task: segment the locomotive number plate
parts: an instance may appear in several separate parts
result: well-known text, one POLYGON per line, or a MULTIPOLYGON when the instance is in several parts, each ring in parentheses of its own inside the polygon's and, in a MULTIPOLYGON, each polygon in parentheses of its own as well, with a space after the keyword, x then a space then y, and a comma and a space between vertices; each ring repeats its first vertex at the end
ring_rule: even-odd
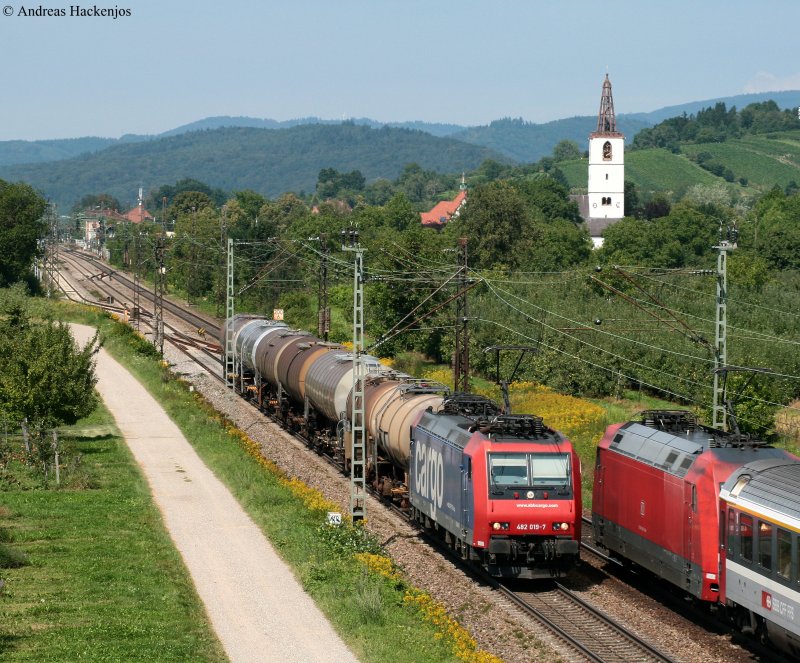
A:
POLYGON ((515 531, 542 531, 546 530, 546 523, 519 523, 514 526, 515 531))

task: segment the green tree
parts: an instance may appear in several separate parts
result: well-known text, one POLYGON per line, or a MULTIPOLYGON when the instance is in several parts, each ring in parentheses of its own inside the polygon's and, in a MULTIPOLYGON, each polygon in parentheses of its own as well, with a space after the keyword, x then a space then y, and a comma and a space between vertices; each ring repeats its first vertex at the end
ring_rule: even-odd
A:
POLYGON ((215 205, 222 205, 228 197, 225 192, 218 188, 213 188, 206 184, 195 179, 185 178, 177 182, 173 185, 164 185, 150 192, 145 201, 145 206, 152 210, 161 208, 163 204, 163 198, 166 198, 168 206, 172 204, 178 194, 188 192, 200 192, 206 194, 209 199, 213 201, 215 205))
POLYGON ((468 236, 470 264, 479 269, 517 269, 523 263, 531 245, 537 241, 539 234, 530 221, 524 198, 519 190, 506 181, 500 180, 475 188, 470 194, 468 203, 460 215, 444 227, 448 235, 468 236))
MULTIPOLYGON (((174 240, 167 255, 166 266, 170 281, 186 291, 189 302, 206 295, 213 290, 216 274, 219 274, 220 262, 223 252, 220 245, 221 223, 221 214, 209 204, 194 211, 181 212, 176 220, 174 240)), ((179 194, 179 198, 188 194, 179 194)))
POLYGON ((90 194, 83 196, 79 202, 73 207, 73 212, 96 208, 101 209, 107 209, 121 211, 122 207, 118 199, 110 194, 106 193, 90 194))
POLYGON ((398 193, 391 198, 383 208, 383 214, 386 224, 397 230, 403 230, 421 225, 419 213, 415 210, 406 196, 402 193, 398 193))
POLYGON ((250 189, 243 190, 234 192, 233 200, 237 202, 246 218, 255 221, 259 214, 261 209, 268 201, 264 196, 250 189))
POLYGON ((634 182, 625 179, 624 186, 624 211, 627 216, 640 216, 642 212, 639 202, 639 198, 636 186, 634 182))
POLYGON ((78 348, 67 325, 59 322, 34 322, 30 319, 22 288, 6 290, 0 301, 0 311, 4 315, 0 321, 0 415, 9 422, 19 423, 26 419, 34 429, 41 430, 75 422, 92 411, 98 402, 93 388, 96 382, 93 359, 99 347, 96 336, 85 348, 78 348))
POLYGON ((580 159, 582 155, 582 153, 577 143, 571 140, 562 140, 557 143, 553 149, 553 159, 557 162, 580 159))
POLYGON ((172 203, 168 209, 168 217, 173 220, 177 220, 180 216, 199 211, 205 208, 213 207, 214 203, 207 193, 196 191, 186 191, 176 195, 172 203))
POLYGON ((45 200, 28 185, 23 183, 10 183, 0 180, 0 257, 0 287, 4 287, 21 280, 31 278, 30 273, 32 262, 38 251, 37 242, 46 230, 46 224, 43 218, 46 205, 45 200))

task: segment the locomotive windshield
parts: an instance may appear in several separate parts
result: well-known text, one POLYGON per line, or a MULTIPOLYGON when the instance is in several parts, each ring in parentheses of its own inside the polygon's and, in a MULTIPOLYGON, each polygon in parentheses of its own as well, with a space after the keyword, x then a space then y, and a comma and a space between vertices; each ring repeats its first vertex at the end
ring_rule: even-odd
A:
POLYGON ((569 454, 498 453, 489 453, 489 464, 490 491, 494 494, 504 494, 506 489, 546 489, 569 490, 570 476, 569 454))

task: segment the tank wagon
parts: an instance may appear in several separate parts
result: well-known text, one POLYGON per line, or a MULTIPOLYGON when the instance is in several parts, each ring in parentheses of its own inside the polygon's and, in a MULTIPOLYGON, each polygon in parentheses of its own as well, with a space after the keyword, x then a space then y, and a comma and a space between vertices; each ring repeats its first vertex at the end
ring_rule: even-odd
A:
POLYGON ((594 540, 618 558, 642 567, 684 591, 688 595, 716 609, 744 631, 752 632, 791 653, 800 653, 800 606, 798 552, 800 525, 800 458, 746 436, 699 425, 691 413, 682 411, 645 411, 639 420, 609 427, 598 446, 593 490, 592 523, 594 540))
MULTIPOLYGON (((445 386, 409 376, 385 367, 374 357, 362 355, 367 367, 363 388, 369 464, 366 479, 382 497, 409 511, 416 522, 442 538, 465 559, 498 576, 532 578, 563 575, 578 560, 581 520, 580 463, 569 441, 533 415, 503 415, 494 401, 462 394, 451 396, 445 386)), ((305 332, 256 316, 237 316, 228 321, 221 334, 230 326, 233 330, 237 390, 282 424, 305 439, 308 445, 333 457, 348 472, 351 454, 350 425, 353 379, 353 355, 340 345, 328 343, 305 332)))

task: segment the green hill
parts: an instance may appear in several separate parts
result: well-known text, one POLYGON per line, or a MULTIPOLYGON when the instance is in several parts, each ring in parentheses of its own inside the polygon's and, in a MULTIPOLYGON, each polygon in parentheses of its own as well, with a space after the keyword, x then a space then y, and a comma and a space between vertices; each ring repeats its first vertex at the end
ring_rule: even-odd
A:
MULTIPOLYGON (((531 163, 551 154, 557 143, 563 140, 574 140, 581 149, 588 149, 588 138, 590 133, 596 129, 597 123, 596 115, 569 118, 541 124, 530 123, 520 119, 506 119, 494 121, 487 126, 471 127, 450 136, 465 142, 491 148, 521 163, 531 163)), ((638 119, 618 118, 619 129, 631 139, 641 129, 651 126, 648 122, 638 119)))
POLYGON ((186 178, 193 178, 225 191, 248 189, 273 197, 287 191, 314 191, 320 169, 334 168, 341 172, 360 170, 368 181, 380 178, 395 179, 407 163, 417 163, 424 169, 440 172, 459 172, 474 169, 487 158, 507 162, 507 158, 492 150, 448 138, 435 137, 420 131, 384 127, 378 129, 346 123, 335 125, 306 125, 285 129, 226 128, 194 132, 136 143, 118 144, 98 152, 56 162, 0 167, 0 178, 11 181, 24 180, 40 190, 64 210, 88 193, 106 192, 123 201, 130 201, 140 186, 149 189, 186 178))
MULTIPOLYGON (((722 183, 734 189, 764 192, 777 185, 784 189, 790 182, 800 183, 800 130, 775 134, 746 136, 739 139, 730 139, 720 143, 680 143, 681 152, 676 154, 662 148, 627 150, 625 156, 625 179, 633 182, 641 194, 664 192, 674 199, 681 198, 692 185, 722 183), (734 182, 729 182, 698 165, 697 156, 703 153, 710 155, 711 163, 717 163, 734 173, 734 182), (745 177, 746 187, 739 181, 745 177)), ((557 164, 574 190, 586 190, 588 163, 583 159, 557 164)))
MULTIPOLYGON (((684 155, 671 153, 667 150, 655 148, 646 150, 627 151, 625 155, 625 179, 633 182, 640 193, 667 192, 676 199, 681 197, 692 185, 699 184, 709 185, 722 180, 699 166, 684 155)), ((583 159, 560 163, 559 167, 566 176, 571 188, 578 190, 585 190, 587 186, 588 170, 588 161, 583 159)))
POLYGON ((93 137, 83 137, 83 138, 30 141, 17 140, 5 141, 0 141, 0 166, 24 163, 35 163, 53 161, 70 158, 85 153, 104 149, 109 146, 118 142, 116 139, 93 137))
POLYGON ((777 185, 784 189, 790 182, 800 183, 800 130, 776 134, 754 135, 718 143, 687 144, 680 146, 683 153, 695 158, 702 153, 710 154, 714 160, 721 163, 732 172, 737 180, 742 177, 746 178, 749 186, 765 191, 777 185))

